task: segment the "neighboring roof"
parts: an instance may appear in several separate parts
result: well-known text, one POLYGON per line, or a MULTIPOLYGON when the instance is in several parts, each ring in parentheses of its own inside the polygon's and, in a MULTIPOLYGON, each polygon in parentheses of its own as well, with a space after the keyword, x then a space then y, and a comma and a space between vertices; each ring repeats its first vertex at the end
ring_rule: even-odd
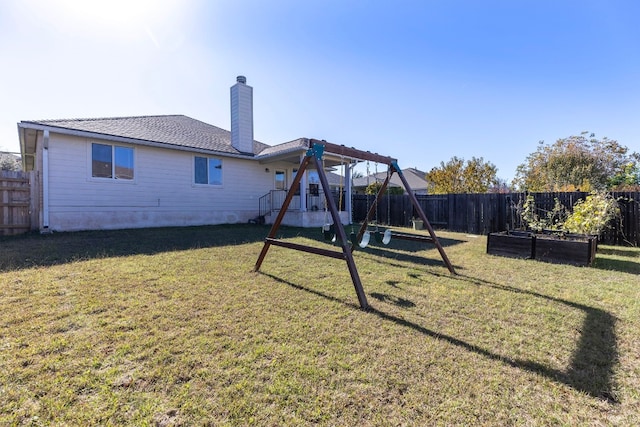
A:
POLYGON ((331 172, 326 172, 326 174, 327 180, 330 186, 337 187, 344 187, 345 183, 344 177, 341 175, 337 173, 331 172))
POLYGON ((409 184, 413 190, 422 190, 427 189, 428 184, 425 178, 427 173, 415 168, 408 168, 402 170, 403 173, 409 184))
MULTIPOLYGON (((95 134, 170 145, 175 146, 239 155, 248 155, 235 149, 231 144, 231 132, 183 115, 164 115, 160 116, 149 116, 79 119, 23 121, 19 124, 26 128, 32 124, 74 131, 89 132, 95 134)), ((268 148, 274 148, 254 140, 252 155, 256 155, 268 148)))
MULTIPOLYGON (((426 173, 414 168, 408 168, 406 169, 402 169, 402 172, 410 186, 412 190, 416 191, 419 190, 423 190, 427 188, 427 182, 425 178, 426 173)), ((375 173, 367 177, 354 178, 353 183, 354 187, 366 187, 370 184, 376 181, 381 183, 387 178, 387 171, 375 173)), ((391 186, 403 187, 402 182, 397 174, 393 174, 390 183, 391 186)))

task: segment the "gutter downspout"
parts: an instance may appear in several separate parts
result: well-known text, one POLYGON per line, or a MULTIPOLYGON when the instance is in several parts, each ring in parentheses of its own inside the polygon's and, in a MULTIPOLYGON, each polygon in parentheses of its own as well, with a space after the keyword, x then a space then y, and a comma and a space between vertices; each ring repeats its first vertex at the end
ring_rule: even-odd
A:
POLYGON ((49 172, 49 161, 48 157, 49 141, 49 130, 44 130, 43 135, 43 151, 42 180, 43 202, 43 228, 41 231, 43 234, 49 232, 49 190, 48 186, 49 182, 48 176, 49 172))

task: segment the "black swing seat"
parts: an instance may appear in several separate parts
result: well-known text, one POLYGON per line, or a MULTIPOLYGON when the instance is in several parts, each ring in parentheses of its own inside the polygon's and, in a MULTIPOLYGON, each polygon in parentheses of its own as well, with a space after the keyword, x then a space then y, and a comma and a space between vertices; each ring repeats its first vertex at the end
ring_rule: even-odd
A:
POLYGON ((384 244, 384 245, 388 245, 391 241, 392 233, 390 229, 386 229, 384 232, 378 231, 375 232, 375 238, 376 242, 384 244))
POLYGON ((324 240, 327 241, 335 242, 336 238, 336 235, 335 228, 334 224, 324 224, 322 228, 322 232, 324 237, 324 240))
POLYGON ((353 231, 350 235, 350 239, 353 246, 354 247, 358 246, 359 247, 363 249, 367 247, 369 245, 371 234, 369 231, 365 231, 362 237, 358 243, 357 236, 358 235, 354 232, 353 231))

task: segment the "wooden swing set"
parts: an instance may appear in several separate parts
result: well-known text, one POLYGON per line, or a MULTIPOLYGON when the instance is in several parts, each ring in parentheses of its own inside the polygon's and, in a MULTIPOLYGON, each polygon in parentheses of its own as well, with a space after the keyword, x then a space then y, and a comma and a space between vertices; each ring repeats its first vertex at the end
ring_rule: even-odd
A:
MULTIPOLYGON (((376 230, 376 240, 388 244, 391 239, 407 240, 434 244, 438 250, 443 261, 452 274, 456 274, 454 269, 436 235, 431 225, 395 159, 377 154, 313 139, 309 139, 309 148, 301 162, 298 171, 267 237, 254 267, 254 271, 259 271, 269 249, 273 245, 314 254, 345 260, 360 304, 361 309, 368 309, 369 305, 354 261, 353 252, 356 246, 365 247, 368 243, 370 238, 369 223, 377 213, 377 207, 387 188, 393 174, 397 173, 417 213, 428 232, 429 236, 417 235, 398 232, 387 229, 384 234, 376 230), (388 165, 388 172, 386 178, 380 187, 357 234, 353 233, 349 240, 344 227, 340 218, 339 210, 331 193, 327 177, 323 165, 323 160, 325 153, 329 153, 363 161, 369 161, 388 165), (299 244, 276 238, 276 234, 304 174, 310 163, 317 171, 326 202, 326 208, 331 215, 333 226, 331 232, 336 234, 334 241, 341 246, 341 251, 331 250, 299 244)), ((327 231, 323 226, 323 232, 327 231)))

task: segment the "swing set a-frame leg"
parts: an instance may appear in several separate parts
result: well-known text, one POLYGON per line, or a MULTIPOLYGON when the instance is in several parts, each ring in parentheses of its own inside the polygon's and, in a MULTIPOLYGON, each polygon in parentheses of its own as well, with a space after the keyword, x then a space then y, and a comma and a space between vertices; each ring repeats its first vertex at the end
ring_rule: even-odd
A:
POLYGON ((302 161, 295 178, 289 190, 278 215, 275 220, 262 249, 254 268, 254 272, 259 270, 270 246, 275 245, 292 249, 345 260, 357 295, 360 306, 363 310, 369 309, 369 305, 358 273, 347 236, 334 200, 330 192, 329 184, 321 162, 324 146, 319 143, 311 147, 302 161), (332 251, 278 240, 275 237, 290 203, 304 173, 311 161, 313 161, 318 173, 327 203, 342 250, 342 252, 332 251))
POLYGON ((439 241, 433 228, 427 218, 417 199, 404 175, 395 162, 391 166, 393 171, 397 172, 403 184, 416 211, 423 222, 429 233, 433 243, 437 248, 444 263, 452 274, 457 274, 447 255, 439 241))

